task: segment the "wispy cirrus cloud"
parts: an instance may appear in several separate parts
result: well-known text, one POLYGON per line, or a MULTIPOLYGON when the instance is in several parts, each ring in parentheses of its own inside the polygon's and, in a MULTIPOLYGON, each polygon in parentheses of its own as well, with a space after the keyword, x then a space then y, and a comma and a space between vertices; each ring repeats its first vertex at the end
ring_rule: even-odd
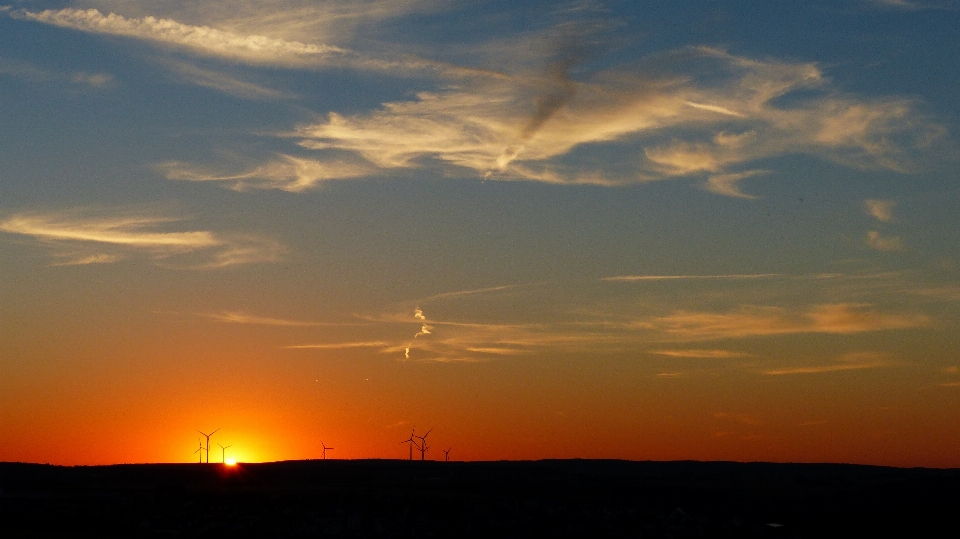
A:
MULTIPOLYGON (((147 13, 136 16, 126 16, 116 13, 126 11, 144 12, 144 7, 138 4, 104 2, 116 10, 66 8, 35 11, 2 6, 0 10, 11 17, 84 32, 135 39, 198 56, 254 65, 295 69, 315 69, 332 67, 391 72, 409 75, 411 71, 454 77, 490 76, 496 74, 487 70, 469 68, 417 57, 409 54, 390 53, 380 50, 378 54, 368 54, 345 47, 317 41, 318 32, 307 32, 308 27, 327 26, 327 37, 343 37, 343 28, 337 29, 330 19, 322 20, 325 13, 330 13, 330 1, 322 4, 304 2, 298 7, 292 2, 271 2, 240 4, 236 12, 230 8, 194 9, 182 4, 174 13, 198 19, 198 23, 192 24, 147 13), (287 37, 295 28, 300 28, 300 39, 287 37)), ((416 10, 370 8, 365 4, 339 3, 344 18, 375 20, 377 15, 385 19, 416 10)), ((406 2, 407 7, 417 2, 406 2)))
POLYGON ((415 100, 386 103, 379 111, 349 116, 331 113, 325 121, 300 126, 293 134, 304 148, 321 151, 338 150, 354 153, 381 169, 434 167, 493 179, 619 185, 666 178, 707 176, 706 188, 728 196, 751 198, 736 187, 739 181, 761 173, 749 165, 761 159, 788 154, 809 154, 861 168, 883 168, 905 171, 914 167, 913 152, 943 134, 943 129, 921 118, 912 101, 894 98, 870 100, 839 94, 815 64, 755 60, 704 47, 689 47, 647 59, 636 71, 598 73, 588 80, 563 80, 552 85, 565 90, 563 99, 531 136, 526 134, 530 119, 538 117, 537 101, 550 77, 517 77, 478 80, 439 91, 418 93, 415 100), (616 169, 587 158, 588 166, 571 164, 562 159, 575 149, 588 155, 590 148, 617 147, 623 154, 616 169), (780 104, 784 97, 803 90, 812 96, 789 100, 790 106, 780 104))
POLYGON ((27 10, 6 10, 11 17, 87 32, 135 38, 191 51, 198 54, 252 63, 306 66, 331 63, 335 57, 344 55, 347 51, 331 45, 306 43, 259 35, 244 35, 211 27, 184 24, 175 20, 151 16, 137 17, 126 17, 113 13, 103 13, 96 9, 65 8, 57 10, 50 9, 36 12, 27 10))
POLYGON ((601 279, 602 281, 619 282, 667 281, 678 280, 740 280, 763 279, 779 277, 783 277, 785 274, 721 274, 719 275, 627 275, 606 277, 601 279))
POLYGON ((233 76, 224 71, 204 68, 187 62, 170 60, 160 62, 175 75, 177 79, 185 81, 192 84, 217 90, 226 94, 244 99, 255 100, 291 99, 296 96, 286 92, 233 76))
POLYGON ((232 311, 226 310, 218 313, 210 313, 200 314, 202 316, 226 323, 277 326, 309 327, 326 326, 334 326, 359 325, 355 323, 319 322, 295 320, 262 316, 248 313, 244 311, 232 311))
POLYGON ((482 288, 463 290, 441 293, 426 297, 419 301, 423 302, 481 296, 536 287, 547 284, 547 282, 534 282, 532 283, 526 283, 507 285, 502 285, 482 288))
POLYGON ((863 1, 876 7, 906 11, 941 10, 945 10, 954 11, 960 9, 960 5, 954 0, 929 1, 913 0, 863 0, 863 1))
POLYGON ((660 355, 671 357, 703 359, 722 359, 748 357, 752 354, 720 349, 656 349, 650 351, 650 353, 660 355))
POLYGON ((882 368, 891 366, 895 364, 884 354, 869 352, 856 352, 846 354, 837 359, 835 363, 820 365, 773 369, 764 371, 763 374, 773 376, 817 374, 846 371, 882 368))
POLYGON ((284 348, 291 349, 306 349, 329 350, 360 348, 380 348, 388 346, 389 343, 382 341, 359 341, 355 342, 327 343, 312 344, 294 345, 285 346, 284 348))
POLYGON ((924 327, 930 324, 930 319, 926 315, 914 313, 904 314, 891 314, 869 309, 869 305, 840 303, 817 305, 798 312, 793 312, 781 307, 746 306, 731 312, 720 313, 689 311, 678 311, 673 314, 634 321, 631 325, 684 340, 708 340, 808 333, 844 334, 924 327))
POLYGON ((199 2, 192 0, 83 0, 82 5, 99 8, 103 12, 113 12, 139 18, 153 15, 159 18, 178 18, 191 25, 210 26, 240 35, 257 34, 293 41, 319 41, 337 43, 352 40, 361 29, 411 14, 424 13, 446 8, 443 3, 436 0, 378 0, 374 2, 358 2, 347 0, 268 0, 224 2, 199 2))
POLYGON ((168 179, 199 182, 218 182, 238 191, 273 188, 291 192, 298 192, 313 188, 332 180, 340 180, 364 176, 373 173, 373 167, 362 163, 353 163, 341 161, 321 161, 280 154, 273 160, 257 166, 250 170, 233 174, 218 174, 197 166, 176 162, 168 162, 159 167, 168 179))
POLYGON ((139 255, 158 260, 176 260, 182 267, 197 269, 213 269, 252 263, 272 262, 279 261, 285 251, 284 247, 275 241, 255 236, 223 234, 205 230, 181 231, 163 230, 183 219, 125 212, 95 212, 88 209, 56 212, 26 212, 14 214, 0 220, 0 231, 30 237, 52 250, 55 256, 60 259, 55 265, 81 265, 97 263, 109 263, 139 255))
MULTIPOLYGON (((428 74, 442 85, 406 100, 383 103, 380 109, 348 115, 330 111, 322 121, 307 121, 280 135, 315 153, 307 158, 281 154, 239 172, 230 165, 167 164, 170 179, 217 182, 234 189, 278 189, 303 192, 328 180, 369 176, 406 169, 426 169, 449 176, 567 184, 622 185, 673 178, 699 179, 706 190, 729 197, 757 198, 741 189, 742 180, 776 172, 756 168, 759 161, 782 155, 806 154, 864 169, 914 170, 924 150, 944 135, 945 129, 923 117, 914 101, 897 97, 865 98, 841 92, 815 63, 748 58, 710 47, 692 46, 645 57, 639 63, 592 72, 575 69, 583 58, 584 43, 596 39, 575 10, 557 27, 512 44, 517 56, 535 56, 534 64, 473 59, 476 65, 502 65, 504 72, 399 54, 366 54, 336 43, 350 41, 336 26, 351 27, 351 21, 382 21, 420 11, 440 9, 440 3, 397 0, 370 5, 336 1, 316 2, 285 0, 232 5, 180 2, 120 2, 105 0, 95 3, 105 10, 72 8, 37 11, 6 8, 9 16, 81 31, 132 38, 200 56, 242 63, 301 69, 333 68, 389 71, 408 78, 412 73, 428 74), (614 161, 603 158, 613 150, 622 157, 614 161), (544 39, 558 44, 545 53, 544 39)), ((182 79, 246 98, 278 97, 277 91, 213 70, 182 64, 173 69, 182 79)))

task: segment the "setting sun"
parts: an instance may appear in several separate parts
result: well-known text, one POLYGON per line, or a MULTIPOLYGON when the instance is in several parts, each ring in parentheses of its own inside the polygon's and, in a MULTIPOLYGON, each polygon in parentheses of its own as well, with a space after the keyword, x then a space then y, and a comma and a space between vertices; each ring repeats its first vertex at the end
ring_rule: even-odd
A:
POLYGON ((227 460, 223 463, 227 466, 235 466, 237 463, 235 459, 231 458, 229 459, 225 459, 227 460))

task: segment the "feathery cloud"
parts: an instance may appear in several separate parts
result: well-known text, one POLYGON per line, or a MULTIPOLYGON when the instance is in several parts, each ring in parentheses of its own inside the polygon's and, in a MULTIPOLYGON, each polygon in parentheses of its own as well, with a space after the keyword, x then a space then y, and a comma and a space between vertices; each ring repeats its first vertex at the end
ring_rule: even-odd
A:
POLYGON ((251 263, 278 261, 286 249, 272 240, 252 236, 226 235, 203 230, 182 232, 164 231, 157 229, 182 220, 174 218, 131 214, 96 215, 89 211, 68 211, 43 213, 25 212, 12 215, 0 221, 0 231, 28 236, 51 248, 57 256, 68 261, 57 264, 64 265, 114 262, 138 253, 159 260, 178 256, 197 255, 183 266, 198 269, 212 269, 251 263), (108 249, 113 252, 89 252, 108 249))
POLYGON ((856 333, 922 327, 929 324, 929 318, 921 314, 890 314, 868 309, 869 305, 841 303, 818 305, 798 313, 792 313, 781 307, 744 307, 734 312, 720 313, 685 311, 678 311, 673 314, 635 322, 635 326, 648 329, 685 340, 707 340, 807 333, 850 334, 856 333))
POLYGON ((289 326, 306 327, 355 325, 357 324, 335 323, 292 320, 260 316, 247 313, 243 311, 223 311, 218 313, 209 313, 200 315, 221 322, 239 324, 265 325, 272 326, 289 326))
POLYGON ((944 130, 920 118, 910 101, 896 98, 865 100, 835 92, 815 64, 755 60, 704 47, 690 47, 648 59, 638 74, 610 72, 596 74, 590 82, 565 79, 563 98, 546 115, 537 107, 540 77, 528 76, 477 80, 433 92, 420 92, 415 100, 386 103, 379 111, 349 116, 330 113, 325 121, 299 126, 294 133, 305 149, 351 151, 381 169, 437 167, 444 170, 494 179, 620 185, 665 178, 707 175, 707 189, 729 196, 751 197, 737 189, 737 181, 761 173, 756 170, 737 170, 758 160, 782 154, 806 153, 861 168, 885 168, 904 171, 913 168, 912 153, 944 130), (576 148, 587 155, 591 147, 622 147, 624 158, 620 169, 566 165, 562 158, 576 148), (779 98, 803 90, 811 91, 810 97, 793 100, 790 107, 779 105, 779 98), (532 134, 527 130, 532 118, 541 118, 532 134))
POLYGON ((253 189, 278 189, 291 192, 298 192, 317 187, 328 181, 347 179, 367 175, 374 170, 369 165, 348 163, 341 161, 319 161, 280 154, 273 160, 258 166, 248 171, 235 174, 216 174, 198 167, 178 162, 165 163, 159 167, 168 179, 175 180, 201 182, 218 182, 228 185, 232 190, 243 191, 253 189))
POLYGON ((210 88, 238 98, 253 100, 263 100, 292 99, 294 95, 258 84, 237 78, 219 70, 208 69, 186 62, 170 60, 165 60, 161 63, 179 79, 195 85, 210 88))
POLYGON ((295 345, 286 346, 283 348, 292 349, 339 349, 362 348, 378 348, 387 346, 388 342, 378 341, 360 341, 358 342, 330 343, 317 344, 295 345))
POLYGON ((650 353, 672 357, 706 359, 723 359, 745 357, 751 356, 749 354, 727 350, 713 349, 659 349, 657 350, 650 350, 650 353))
POLYGON ((629 275, 606 277, 601 279, 602 281, 619 282, 627 282, 673 280, 738 280, 761 279, 779 277, 783 277, 783 274, 728 274, 726 275, 629 275))
POLYGON ((258 35, 243 35, 206 26, 193 26, 173 20, 151 16, 129 18, 113 13, 105 14, 96 9, 84 9, 67 8, 58 10, 45 10, 37 12, 25 10, 8 10, 10 16, 85 32, 120 36, 150 41, 159 44, 181 48, 203 55, 253 63, 279 65, 305 66, 328 64, 333 57, 342 55, 347 52, 335 46, 312 44, 258 35))
MULTIPOLYGON (((315 69, 333 67, 343 67, 362 70, 385 71, 408 75, 413 71, 452 77, 503 76, 486 70, 467 68, 408 55, 383 53, 371 55, 326 43, 314 43, 315 33, 302 35, 306 41, 264 35, 263 30, 278 34, 286 34, 279 21, 288 20, 290 28, 296 26, 296 13, 281 8, 279 12, 271 13, 269 4, 265 9, 255 9, 246 23, 232 17, 226 10, 199 16, 209 24, 187 24, 174 19, 148 15, 128 17, 109 11, 105 13, 95 8, 84 9, 68 8, 56 10, 31 11, 24 9, 0 9, 10 17, 96 34, 111 35, 134 39, 200 56, 255 65, 296 69, 315 69)), ((362 16, 366 8, 365 4, 353 8, 357 16, 362 16)), ((316 17, 321 11, 307 7, 307 15, 316 17)), ((122 9, 130 9, 124 4, 114 6, 122 9)))
POLYGON ((955 11, 960 8, 955 0, 927 1, 893 0, 864 0, 865 2, 879 7, 904 11, 942 10, 955 11))
POLYGON ((894 365, 885 355, 871 352, 859 352, 847 354, 839 358, 836 363, 823 365, 767 370, 762 374, 774 376, 805 374, 816 374, 845 371, 871 369, 886 367, 894 365))
POLYGON ((209 26, 240 35, 263 35, 284 40, 309 42, 317 40, 329 43, 343 42, 355 38, 357 29, 411 14, 427 12, 445 8, 438 0, 377 0, 373 2, 359 2, 348 0, 270 0, 215 2, 198 2, 194 0, 84 0, 83 5, 99 8, 101 12, 110 12, 141 18, 152 15, 158 18, 178 18, 191 25, 209 26))

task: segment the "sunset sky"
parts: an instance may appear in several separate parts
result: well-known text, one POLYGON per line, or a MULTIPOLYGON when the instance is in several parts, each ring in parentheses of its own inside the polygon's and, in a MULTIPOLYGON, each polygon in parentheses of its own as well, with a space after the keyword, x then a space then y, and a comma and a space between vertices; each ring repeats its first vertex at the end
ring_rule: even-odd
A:
POLYGON ((197 430, 221 429, 211 440, 211 460, 220 460, 219 442, 241 462, 319 458, 325 442, 329 458, 407 458, 409 432, 431 429, 427 458, 466 460, 566 458, 839 462, 910 466, 960 466, 960 1, 912 0, 514 2, 509 0, 129 0, 5 1, 0 16, 0 460, 76 464, 196 461, 197 430))

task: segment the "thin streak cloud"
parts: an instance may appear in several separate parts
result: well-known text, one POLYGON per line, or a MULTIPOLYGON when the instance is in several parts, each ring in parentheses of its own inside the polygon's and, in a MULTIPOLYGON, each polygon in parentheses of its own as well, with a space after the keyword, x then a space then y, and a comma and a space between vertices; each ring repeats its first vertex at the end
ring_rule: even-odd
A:
POLYGON ((243 311, 223 311, 219 313, 202 314, 202 316, 221 322, 237 324, 248 324, 257 325, 280 326, 309 327, 326 326, 337 326, 358 325, 356 324, 304 321, 267 317, 250 314, 243 311))
POLYGON ((210 88, 238 98, 253 100, 264 100, 291 99, 297 96, 288 93, 234 77, 222 71, 202 68, 186 62, 172 61, 167 60, 162 63, 179 79, 195 85, 210 88))
POLYGON ((601 279, 602 281, 617 282, 633 282, 671 280, 740 280, 761 279, 783 277, 785 274, 723 274, 719 275, 629 275, 606 277, 601 279))
POLYGON ((746 357, 751 356, 749 354, 727 350, 715 349, 660 349, 658 350, 650 350, 650 353, 671 357, 703 359, 722 359, 746 357))
POLYGON ((678 311, 670 315, 639 321, 633 324, 639 328, 645 328, 684 340, 706 340, 811 333, 840 334, 851 334, 867 332, 916 328, 928 326, 931 320, 926 315, 914 313, 900 314, 889 314, 870 309, 868 304, 818 304, 801 312, 793 313, 779 307, 744 307, 736 311, 724 313, 678 311))
POLYGON ((358 342, 332 343, 315 344, 295 345, 285 346, 286 349, 340 349, 363 348, 376 348, 388 346, 389 343, 381 341, 362 341, 358 342))
POLYGON ((181 221, 181 219, 149 215, 117 214, 98 215, 87 210, 43 213, 25 212, 12 215, 0 221, 0 231, 30 237, 53 250, 55 256, 68 260, 54 265, 70 265, 114 262, 138 254, 144 255, 189 269, 213 269, 252 263, 275 262, 282 258, 285 248, 273 240, 252 236, 222 234, 204 230, 186 231, 163 231, 159 229, 181 221), (104 253, 104 248, 114 251, 104 253))
POLYGON ((277 189, 290 192, 299 192, 318 187, 327 181, 349 179, 371 174, 376 171, 368 165, 348 163, 341 161, 320 161, 279 154, 273 160, 258 166, 248 171, 235 174, 219 174, 194 166, 178 162, 168 162, 159 167, 168 179, 174 180, 200 182, 217 182, 223 184, 236 191, 246 191, 256 189, 277 189))
POLYGON ((429 301, 443 299, 448 299, 481 295, 541 285, 548 284, 545 282, 539 282, 535 283, 530 283, 510 285, 505 285, 490 287, 442 293, 429 296, 420 301, 429 301))
POLYGON ((892 366, 894 364, 881 354, 867 352, 845 354, 834 364, 767 370, 762 374, 773 376, 816 374, 857 370, 874 369, 892 366))
POLYGON ((308 42, 245 32, 250 30, 222 30, 212 26, 186 24, 173 19, 147 15, 140 17, 128 17, 112 12, 106 14, 95 8, 85 9, 68 8, 57 10, 48 9, 38 12, 7 7, 0 9, 11 17, 95 34, 112 35, 140 40, 206 57, 255 65, 296 69, 314 69, 336 67, 373 71, 385 71, 406 74, 415 71, 453 77, 485 77, 504 78, 504 74, 419 58, 411 55, 391 54, 372 56, 331 44, 308 42))
POLYGON ((129 18, 113 13, 105 14, 96 9, 81 9, 67 8, 59 10, 45 10, 38 12, 23 10, 8 10, 9 16, 86 32, 122 36, 150 41, 160 44, 187 49, 199 54, 252 63, 306 66, 330 63, 332 57, 344 55, 347 51, 335 46, 311 44, 257 35, 241 35, 207 26, 194 26, 180 23, 174 20, 146 16, 142 18, 129 18))

